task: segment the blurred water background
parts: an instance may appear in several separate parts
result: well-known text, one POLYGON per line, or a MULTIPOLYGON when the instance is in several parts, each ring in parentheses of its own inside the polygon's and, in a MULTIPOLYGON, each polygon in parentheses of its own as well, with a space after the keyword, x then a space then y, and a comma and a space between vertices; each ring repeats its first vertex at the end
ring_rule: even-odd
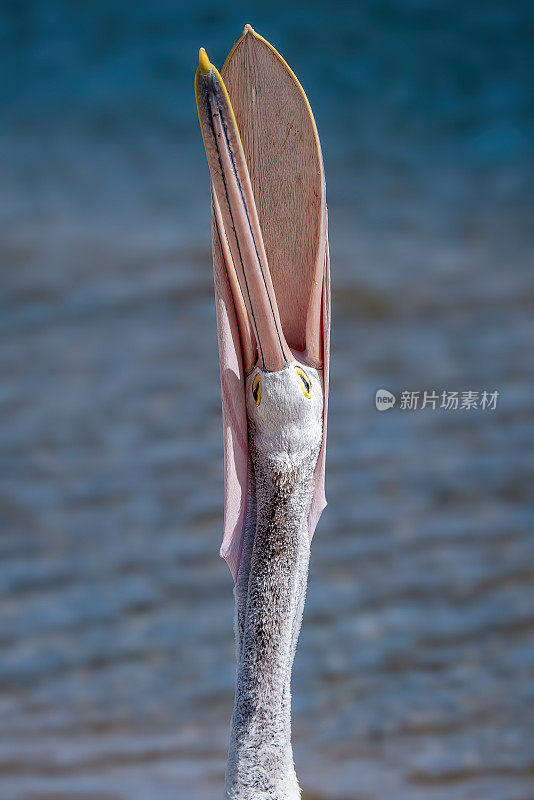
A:
POLYGON ((218 553, 223 518, 220 401, 210 246, 209 182, 191 87, 200 44, 218 66, 248 21, 286 56, 308 92, 322 139, 328 184, 333 288, 332 375, 327 508, 314 539, 307 607, 294 670, 294 736, 297 769, 307 800, 527 800, 534 797, 532 536, 532 344, 534 332, 532 190, 532 4, 491 0, 369 0, 262 4, 117 0, 82 2, 3 0, 0 6, 1 307, 0 796, 3 800, 205 800, 221 796, 234 678, 232 581, 218 553), (378 390, 498 390, 496 411, 375 411, 374 394, 378 390))

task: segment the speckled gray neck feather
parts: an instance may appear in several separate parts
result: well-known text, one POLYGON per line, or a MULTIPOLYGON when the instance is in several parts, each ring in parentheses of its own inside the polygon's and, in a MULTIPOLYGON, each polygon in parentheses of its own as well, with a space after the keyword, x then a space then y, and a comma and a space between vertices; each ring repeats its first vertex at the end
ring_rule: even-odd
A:
POLYGON ((264 449, 257 446, 258 437, 253 423, 249 421, 249 439, 254 481, 249 500, 241 563, 235 588, 236 608, 236 646, 238 662, 236 692, 226 778, 225 799, 230 800, 299 800, 300 792, 295 772, 291 745, 290 690, 291 670, 301 623, 306 590, 309 555, 309 539, 306 521, 311 499, 313 475, 321 441, 321 426, 301 450, 265 453, 264 449))

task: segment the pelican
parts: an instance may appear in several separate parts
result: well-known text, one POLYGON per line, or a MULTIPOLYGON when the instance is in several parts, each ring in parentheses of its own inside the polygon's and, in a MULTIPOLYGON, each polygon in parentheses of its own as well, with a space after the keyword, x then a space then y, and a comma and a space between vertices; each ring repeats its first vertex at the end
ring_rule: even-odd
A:
POLYGON ((296 800, 300 797, 291 744, 291 674, 305 598, 311 538, 326 502, 324 488, 330 313, 329 264, 324 172, 319 140, 310 105, 298 80, 275 48, 248 25, 228 55, 220 74, 201 48, 194 82, 198 113, 211 178, 213 258, 222 395, 225 493, 224 533, 221 554, 228 563, 234 579, 237 676, 225 785, 226 800, 296 800))

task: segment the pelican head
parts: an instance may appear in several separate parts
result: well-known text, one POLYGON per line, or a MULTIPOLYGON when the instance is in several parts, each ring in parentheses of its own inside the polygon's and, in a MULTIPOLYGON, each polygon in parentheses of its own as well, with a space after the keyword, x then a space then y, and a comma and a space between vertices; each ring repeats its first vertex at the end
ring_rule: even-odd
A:
POLYGON ((323 394, 322 382, 318 371, 293 359, 287 366, 277 372, 268 372, 258 367, 253 370, 246 380, 246 407, 249 427, 257 458, 276 459, 289 465, 302 458, 311 458, 313 453, 317 454, 322 440, 323 394))

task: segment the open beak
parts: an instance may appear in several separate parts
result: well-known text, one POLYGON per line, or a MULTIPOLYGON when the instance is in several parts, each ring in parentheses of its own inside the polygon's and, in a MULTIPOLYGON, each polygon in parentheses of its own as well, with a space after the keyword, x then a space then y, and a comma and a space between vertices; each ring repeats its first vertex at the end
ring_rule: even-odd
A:
POLYGON ((225 260, 240 333, 244 367, 247 374, 257 365, 267 371, 280 371, 294 358, 284 335, 266 254, 248 169, 239 132, 229 97, 221 75, 210 62, 205 50, 200 49, 199 64, 195 78, 195 88, 199 117, 212 183, 214 214, 219 241, 225 260))
POLYGON ((250 459, 245 387, 246 378, 256 366, 269 371, 279 371, 294 359, 319 371, 323 392, 323 440, 314 475, 314 488, 308 519, 310 539, 326 501, 324 488, 329 372, 330 288, 325 177, 319 139, 310 104, 295 74, 274 47, 248 25, 232 48, 221 70, 224 80, 201 49, 195 83, 198 112, 212 181, 212 229, 214 281, 222 397, 225 503, 223 544, 220 551, 237 579, 247 518, 253 513, 254 477, 250 459))

